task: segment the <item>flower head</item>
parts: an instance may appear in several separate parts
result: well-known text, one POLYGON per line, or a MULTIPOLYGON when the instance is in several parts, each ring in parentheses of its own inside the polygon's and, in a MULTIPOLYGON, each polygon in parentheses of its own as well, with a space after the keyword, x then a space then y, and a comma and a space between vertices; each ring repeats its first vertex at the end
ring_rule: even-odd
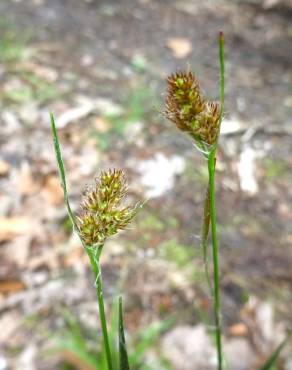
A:
POLYGON ((198 144, 206 144, 211 146, 215 144, 218 137, 220 126, 220 109, 218 103, 209 101, 204 98, 200 90, 199 83, 192 72, 179 72, 169 76, 167 79, 167 83, 168 87, 167 91, 165 116, 170 120, 175 123, 179 129, 186 132, 191 135, 198 144))
POLYGON ((106 238, 115 234, 120 230, 125 229, 134 217, 137 211, 137 207, 120 207, 121 202, 127 193, 127 185, 124 174, 122 170, 112 169, 114 170, 102 171, 95 181, 95 184, 85 192, 84 198, 81 204, 82 213, 77 219, 79 233, 86 246, 87 245, 101 245, 105 242, 106 238))

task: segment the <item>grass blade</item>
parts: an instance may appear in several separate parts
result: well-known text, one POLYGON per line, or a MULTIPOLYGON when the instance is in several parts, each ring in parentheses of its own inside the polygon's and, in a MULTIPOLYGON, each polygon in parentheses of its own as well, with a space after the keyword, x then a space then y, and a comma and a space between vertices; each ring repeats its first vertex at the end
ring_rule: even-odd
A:
MULTIPOLYGON (((80 236, 77 224, 69 202, 69 198, 67 188, 65 170, 64 164, 62 158, 60 146, 57 131, 53 114, 51 112, 50 117, 51 123, 51 127, 54 143, 55 153, 60 175, 61 183, 63 189, 65 202, 67 209, 68 214, 71 221, 73 225, 73 229, 78 233, 80 240, 86 251, 89 257, 93 272, 95 276, 96 280, 96 286, 100 317, 105 348, 108 367, 108 370, 113 370, 110 347, 108 337, 103 298, 102 282, 99 264, 99 255, 94 255, 93 249, 86 246, 80 236)), ((101 253, 101 247, 100 250, 101 253)))
POLYGON ((260 369, 261 370, 272 370, 276 363, 282 351, 288 342, 289 339, 291 335, 291 332, 278 346, 267 361, 260 369))
POLYGON ((203 221, 202 230, 202 241, 203 253, 204 261, 206 264, 208 257, 207 248, 207 244, 209 232, 210 220, 210 194, 209 187, 207 187, 205 198, 204 207, 203 221))
POLYGON ((123 297, 119 297, 119 346, 120 366, 120 370, 130 370, 126 345, 124 330, 123 317, 122 298, 123 297))
MULTIPOLYGON (((212 295, 213 295, 213 291, 209 272, 208 259, 208 250, 207 250, 211 216, 210 207, 210 189, 208 186, 206 193, 204 207, 203 221, 201 239, 201 244, 203 251, 206 278, 212 295)), ((219 34, 219 50, 220 72, 220 127, 222 122, 224 113, 225 91, 225 62, 224 37, 224 33, 221 31, 219 34)), ((217 147, 215 149, 214 170, 215 172, 216 160, 216 155, 217 147)))
POLYGON ((55 153, 60 175, 61 183, 63 189, 65 202, 70 220, 75 230, 78 231, 78 229, 77 225, 75 221, 75 218, 70 205, 69 200, 67 189, 65 170, 60 147, 57 131, 54 117, 53 113, 50 113, 51 129, 53 137, 55 153))
POLYGON ((206 278, 211 295, 213 295, 213 291, 211 281, 209 269, 208 250, 208 240, 210 225, 210 192, 209 187, 208 185, 206 192, 204 206, 203 220, 201 236, 201 245, 203 252, 203 256, 205 271, 206 278))
POLYGON ((224 33, 221 31, 219 34, 219 50, 220 70, 220 104, 221 108, 220 121, 220 125, 222 122, 224 113, 225 95, 225 50, 224 46, 225 42, 224 37, 224 33))

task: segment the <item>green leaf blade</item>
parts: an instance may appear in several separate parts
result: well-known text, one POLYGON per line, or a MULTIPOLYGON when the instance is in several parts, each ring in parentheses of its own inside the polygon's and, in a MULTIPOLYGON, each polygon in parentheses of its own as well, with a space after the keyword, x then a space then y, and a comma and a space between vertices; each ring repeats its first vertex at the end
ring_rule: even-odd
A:
POLYGON ((124 330, 123 317, 122 298, 123 297, 119 297, 119 346, 120 366, 120 370, 130 370, 130 368, 128 358, 126 343, 125 338, 124 330))
POLYGON ((78 231, 78 228, 76 223, 75 218, 70 205, 69 200, 67 189, 66 178, 64 163, 62 157, 59 140, 54 117, 53 113, 50 113, 51 129, 53 137, 55 153, 59 171, 61 182, 62 187, 63 189, 65 202, 68 214, 73 226, 76 231, 78 231))
POLYGON ((291 336, 291 332, 278 346, 266 362, 259 370, 272 370, 276 363, 282 351, 288 342, 288 341, 291 336))

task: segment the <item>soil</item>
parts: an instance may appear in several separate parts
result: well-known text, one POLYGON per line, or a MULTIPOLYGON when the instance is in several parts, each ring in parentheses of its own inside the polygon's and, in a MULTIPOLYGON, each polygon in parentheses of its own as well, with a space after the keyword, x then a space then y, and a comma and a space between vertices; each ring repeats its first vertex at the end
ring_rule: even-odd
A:
MULTIPOLYGON (((50 99, 39 100, 39 86, 30 100, 13 101, 2 93, 0 117, 4 127, 0 140, 0 160, 8 165, 8 170, 0 173, 1 219, 22 218, 29 220, 30 226, 22 225, 26 233, 10 231, 0 242, 2 288, 0 292, 2 317, 12 313, 18 317, 20 329, 12 330, 10 338, 6 338, 5 351, 9 369, 19 369, 21 349, 26 348, 25 338, 31 330, 23 326, 23 318, 34 313, 43 319, 48 330, 58 328, 58 314, 53 307, 64 304, 81 317, 84 310, 94 320, 93 309, 85 307, 85 302, 95 303, 88 263, 66 224, 66 213, 63 206, 49 130, 48 111, 54 111, 57 118, 86 99, 90 102, 105 98, 113 106, 118 103, 125 111, 118 122, 102 111, 93 110, 79 119, 75 119, 60 130, 73 207, 77 209, 82 189, 101 168, 110 165, 125 167, 128 176, 133 200, 145 199, 145 191, 139 178, 139 163, 161 153, 168 158, 177 155, 185 159, 185 171, 175 176, 175 186, 157 198, 150 199, 145 207, 145 216, 139 215, 131 230, 112 242, 103 260, 106 297, 116 294, 115 286, 121 285, 126 293, 126 320, 131 332, 157 318, 178 312, 178 323, 197 324, 202 313, 211 312, 211 305, 204 280, 199 241, 206 177, 204 160, 189 140, 162 117, 166 75, 179 69, 190 68, 196 73, 206 94, 213 99, 218 99, 219 75, 217 37, 219 29, 224 31, 226 52, 226 128, 235 130, 222 135, 218 155, 217 196, 223 301, 223 321, 225 329, 241 320, 241 311, 250 296, 271 302, 276 312, 276 318, 287 330, 291 324, 292 242, 292 161, 291 157, 292 61, 292 9, 289 1, 223 0, 198 2, 190 0, 91 0, 41 0, 0 1, 1 32, 12 29, 18 39, 27 34, 23 47, 34 50, 33 58, 26 60, 0 61, 0 82, 6 92, 23 71, 31 71, 57 90, 50 99), (198 276, 194 281, 175 287, 166 273, 173 262, 159 259, 161 245, 168 240, 195 251, 198 276), (242 183, 245 173, 238 171, 239 163, 243 163, 242 172, 246 171, 250 157, 245 153, 252 153, 256 190, 245 189, 242 183), (185 58, 174 57, 183 48, 181 40, 175 50, 166 45, 174 38, 186 40, 191 46, 185 58), (12 113, 15 125, 10 129, 7 113, 12 113), (142 223, 148 214, 153 218, 148 224, 142 223), (50 299, 45 299, 47 289, 54 293, 50 299), (123 119, 130 122, 122 129, 123 119), (26 244, 26 252, 18 250, 26 244)), ((52 369, 51 361, 36 355, 32 362, 37 369, 52 369)), ((35 348, 45 347, 46 341, 40 334, 35 334, 35 348)))

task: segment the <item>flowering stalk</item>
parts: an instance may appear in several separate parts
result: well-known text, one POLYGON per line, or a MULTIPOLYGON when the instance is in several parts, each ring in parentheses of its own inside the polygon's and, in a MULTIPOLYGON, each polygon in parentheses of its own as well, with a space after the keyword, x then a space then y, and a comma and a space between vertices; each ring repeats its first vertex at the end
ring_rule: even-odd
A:
POLYGON ((126 228, 136 214, 136 207, 129 207, 119 208, 120 204, 127 192, 127 186, 123 171, 114 169, 115 170, 102 171, 100 175, 96 180, 94 186, 86 191, 81 207, 81 213, 77 218, 77 225, 80 238, 87 247, 86 249, 96 280, 96 287, 100 318, 108 366, 109 370, 113 370, 112 361, 104 305, 102 279, 99 260, 105 242, 107 238, 126 228))
POLYGON ((219 259, 216 223, 215 175, 216 155, 218 140, 224 107, 224 42, 223 33, 220 33, 219 40, 220 74, 220 104, 208 100, 202 95, 199 84, 192 72, 179 72, 168 77, 167 82, 168 88, 166 100, 166 109, 164 113, 167 118, 176 124, 179 129, 189 134, 194 141, 196 146, 203 155, 207 161, 209 178, 205 201, 202 234, 202 242, 206 274, 211 289, 213 293, 214 303, 215 334, 216 340, 218 370, 222 370, 223 366, 222 344, 221 337, 221 310, 219 276, 219 259), (213 287, 211 286, 209 278, 207 252, 207 243, 210 223, 211 223, 212 239, 213 271, 213 287))
MULTIPOLYGON (((81 213, 76 217, 72 212, 67 191, 65 171, 60 148, 57 132, 53 115, 51 113, 51 127, 54 140, 54 144, 61 182, 63 189, 67 211, 74 228, 78 235, 86 252, 87 252, 95 279, 95 283, 99 310, 99 314, 107 362, 108 370, 113 370, 113 364, 110 346, 104 305, 102 280, 100 264, 100 256, 106 240, 111 236, 126 228, 136 214, 140 206, 128 207, 121 208, 121 203, 127 192, 127 186, 123 171, 115 169, 101 172, 94 185, 86 190, 81 207, 81 213)), ((126 350, 126 344, 124 343, 122 352, 120 352, 120 360, 123 364, 122 370, 128 369, 128 362, 126 350)), ((121 307, 118 315, 122 316, 121 307)))
POLYGON ((215 184, 215 173, 216 151, 214 150, 210 155, 208 159, 209 188, 210 196, 210 214, 212 237, 212 245, 213 267, 213 282, 214 290, 213 288, 214 308, 215 326, 216 340, 217 354, 218 366, 218 370, 222 370, 222 362, 223 354, 222 356, 221 327, 221 303, 219 279, 219 260, 218 245, 217 236, 216 213, 215 184))
MULTIPOLYGON (((208 164, 209 186, 207 190, 207 195, 209 198, 209 217, 206 222, 211 222, 212 242, 213 270, 213 282, 214 288, 213 292, 214 304, 215 328, 217 353, 218 369, 222 370, 223 366, 223 359, 221 335, 222 330, 221 325, 221 302, 219 270, 219 256, 218 249, 217 228, 216 205, 215 177, 217 142, 213 151, 208 155, 208 164)), ((219 49, 220 71, 220 107, 219 130, 220 133, 220 128, 223 117, 224 110, 225 80, 224 55, 224 36, 223 32, 219 32, 219 49)), ((207 232, 206 239, 207 241, 208 234, 208 230, 207 232)), ((208 271, 206 276, 209 276, 208 271)), ((209 225, 207 229, 209 229, 209 225)))
MULTIPOLYGON (((97 297, 98 302, 100 319, 103 338, 107 362, 109 370, 113 370, 111 351, 109 343, 109 339, 107 326, 105 312, 103 297, 103 289, 101 271, 99 262, 100 252, 96 256, 93 249, 87 247, 86 250, 89 257, 91 266, 96 280, 95 281, 97 297)), ((103 246, 100 246, 99 250, 101 251, 103 246)))

